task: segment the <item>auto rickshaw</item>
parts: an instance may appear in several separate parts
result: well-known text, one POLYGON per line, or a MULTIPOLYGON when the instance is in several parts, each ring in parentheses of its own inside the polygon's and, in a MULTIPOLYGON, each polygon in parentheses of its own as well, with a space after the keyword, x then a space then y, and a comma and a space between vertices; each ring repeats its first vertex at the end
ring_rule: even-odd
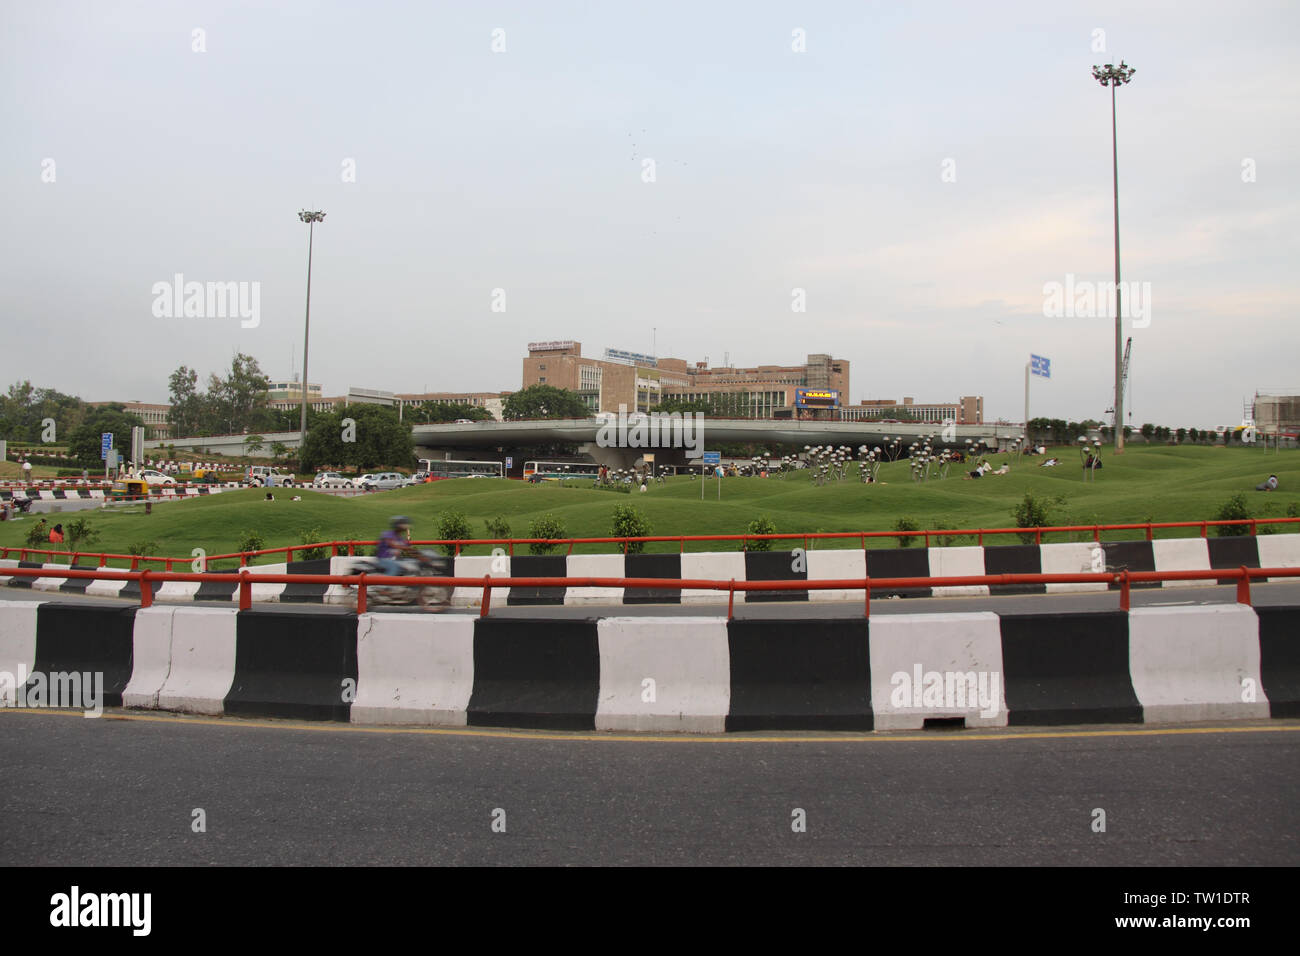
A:
POLYGON ((148 498, 149 490, 148 484, 144 479, 126 478, 114 481, 111 492, 111 498, 115 500, 135 500, 148 498))

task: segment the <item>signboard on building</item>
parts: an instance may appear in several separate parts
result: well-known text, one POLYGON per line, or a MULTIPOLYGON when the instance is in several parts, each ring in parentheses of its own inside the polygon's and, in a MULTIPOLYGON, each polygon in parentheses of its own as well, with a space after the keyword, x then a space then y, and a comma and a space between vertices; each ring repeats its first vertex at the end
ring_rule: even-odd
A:
POLYGON ((561 351, 573 349, 576 343, 571 340, 559 340, 555 341, 533 342, 528 344, 527 348, 529 352, 547 351, 561 351))
POLYGON ((835 389, 805 388, 795 388, 795 406, 799 408, 838 408, 840 404, 839 399, 839 391, 835 389))
POLYGON ((657 358, 646 354, 616 349, 606 348, 604 354, 605 358, 611 361, 631 365, 636 365, 646 367, 657 367, 657 358))

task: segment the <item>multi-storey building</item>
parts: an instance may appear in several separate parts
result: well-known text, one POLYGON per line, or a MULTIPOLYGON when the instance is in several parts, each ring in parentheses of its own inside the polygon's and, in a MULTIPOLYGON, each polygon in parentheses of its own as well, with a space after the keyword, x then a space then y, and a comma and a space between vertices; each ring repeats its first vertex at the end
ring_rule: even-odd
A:
POLYGON ((913 421, 927 423, 940 423, 951 420, 957 424, 982 424, 984 420, 983 396, 962 396, 955 402, 919 403, 911 397, 904 397, 901 403, 891 399, 862 400, 859 404, 842 406, 839 411, 841 419, 857 421, 888 420, 913 421))

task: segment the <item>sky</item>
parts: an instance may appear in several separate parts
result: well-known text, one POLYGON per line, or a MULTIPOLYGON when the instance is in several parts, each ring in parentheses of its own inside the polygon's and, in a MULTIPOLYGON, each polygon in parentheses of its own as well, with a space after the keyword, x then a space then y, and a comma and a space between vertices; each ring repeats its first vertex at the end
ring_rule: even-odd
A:
POLYGON ((1130 422, 1199 427, 1240 423, 1243 401, 1260 389, 1300 393, 1298 299, 1300 4, 1276 3, 659 2, 655 3, 0 2, 0 388, 24 379, 92 400, 167 401, 167 376, 180 365, 221 373, 237 351, 253 355, 273 379, 301 371, 309 236, 298 210, 324 210, 313 236, 309 378, 334 396, 355 385, 401 392, 518 389, 528 341, 574 339, 593 357, 609 347, 722 365, 795 364, 823 351, 851 362, 851 400, 912 396, 925 403, 983 394, 986 419, 1022 420, 1028 356, 1050 358, 1052 378, 1032 380, 1031 416, 1104 419, 1114 388, 1114 321, 1105 303, 1050 312, 1052 283, 1077 290, 1114 281, 1110 92, 1091 78, 1092 65, 1125 60, 1138 71, 1117 93, 1122 277, 1144 309, 1123 322, 1132 343, 1130 422), (249 308, 186 308, 159 291, 181 275, 186 283, 241 283, 249 308))

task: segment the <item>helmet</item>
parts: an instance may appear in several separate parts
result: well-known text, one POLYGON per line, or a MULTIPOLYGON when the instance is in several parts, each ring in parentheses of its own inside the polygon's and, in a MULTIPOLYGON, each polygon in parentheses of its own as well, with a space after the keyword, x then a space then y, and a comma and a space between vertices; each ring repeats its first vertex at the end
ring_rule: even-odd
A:
POLYGON ((410 527, 411 522, 409 518, 405 516, 395 516, 391 518, 391 526, 395 529, 403 527, 410 527))

